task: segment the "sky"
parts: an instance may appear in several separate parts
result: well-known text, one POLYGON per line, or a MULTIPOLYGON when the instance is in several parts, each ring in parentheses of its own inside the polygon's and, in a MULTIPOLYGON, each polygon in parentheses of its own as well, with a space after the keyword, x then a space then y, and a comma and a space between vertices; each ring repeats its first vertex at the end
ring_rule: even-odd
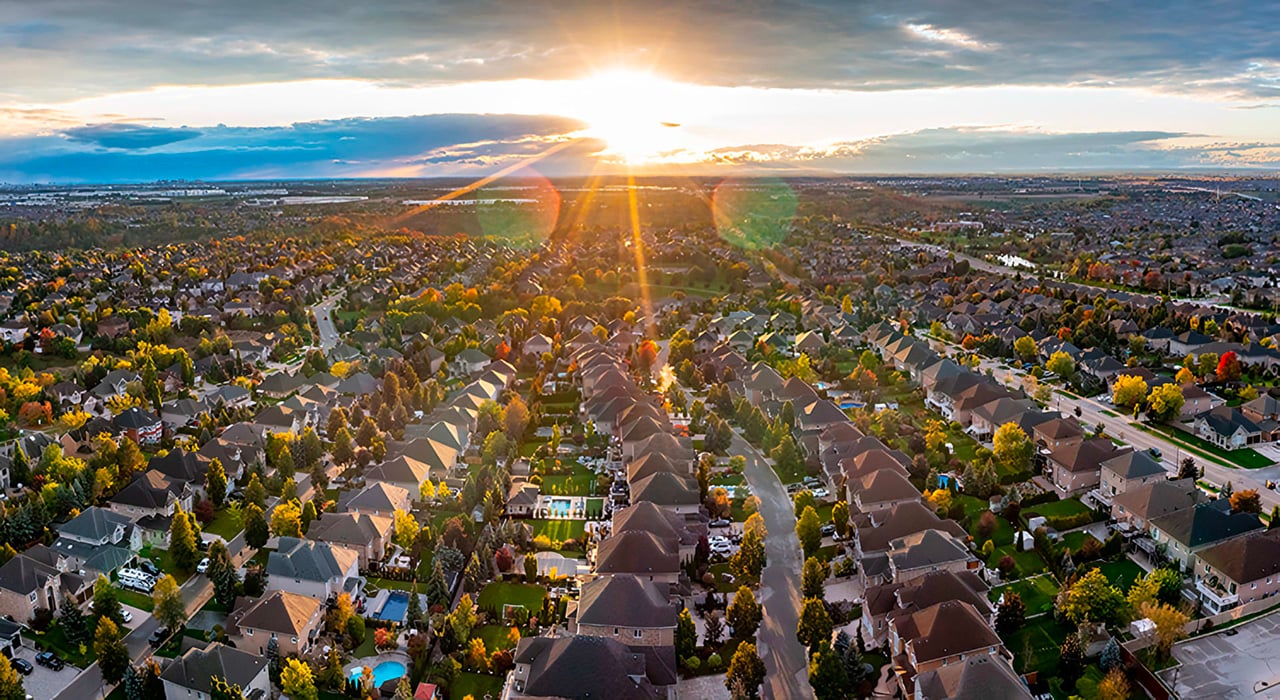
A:
POLYGON ((117 0, 0 1, 0 183, 483 175, 524 163, 544 174, 765 172, 802 174, 1276 170, 1280 153, 1280 3, 1227 1, 1042 2, 1038 0, 699 0, 631 2, 600 0, 364 0, 220 0, 216 2, 117 0))

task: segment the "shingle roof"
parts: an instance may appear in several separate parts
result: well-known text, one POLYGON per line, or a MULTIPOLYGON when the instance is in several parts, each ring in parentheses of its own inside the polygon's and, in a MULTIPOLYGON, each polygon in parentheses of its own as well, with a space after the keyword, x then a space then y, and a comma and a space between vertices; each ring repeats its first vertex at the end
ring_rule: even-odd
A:
POLYGON ((263 672, 267 664, 267 658, 242 651, 214 642, 203 650, 193 648, 168 664, 161 675, 161 679, 200 693, 209 694, 211 689, 211 679, 215 677, 222 678, 231 684, 246 687, 263 672))
POLYGON ((632 651, 620 643, 611 639, 579 635, 554 639, 542 637, 522 639, 515 654, 516 664, 529 664, 529 672, 524 687, 524 695, 536 697, 585 698, 607 698, 611 700, 651 700, 659 695, 646 676, 646 660, 644 654, 632 651))
POLYGON ((269 575, 313 581, 326 581, 345 574, 358 559, 357 553, 351 549, 322 542, 298 539, 290 537, 280 537, 278 550, 269 554, 266 570, 269 575))
POLYGON ((578 605, 577 617, 579 624, 633 628, 675 628, 678 606, 672 604, 665 590, 666 586, 627 575, 598 577, 583 585, 578 605))
POLYGON ((301 636, 309 622, 321 607, 321 602, 311 597, 282 590, 272 590, 257 600, 243 598, 238 601, 232 619, 236 626, 301 636))

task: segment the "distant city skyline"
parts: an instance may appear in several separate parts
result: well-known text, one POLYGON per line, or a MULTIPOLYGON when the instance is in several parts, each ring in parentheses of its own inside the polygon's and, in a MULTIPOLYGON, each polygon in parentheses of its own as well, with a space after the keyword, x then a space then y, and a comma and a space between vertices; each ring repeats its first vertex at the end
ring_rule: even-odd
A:
POLYGON ((1280 160, 1280 36, 1280 6, 1239 2, 1084 4, 903 2, 770 4, 533 2, 445 3, 230 2, 156 10, 149 2, 58 0, 0 7, 0 182, 133 182, 164 178, 217 179, 480 175, 554 151, 531 166, 543 174, 772 172, 789 173, 940 173, 1274 169, 1280 160))

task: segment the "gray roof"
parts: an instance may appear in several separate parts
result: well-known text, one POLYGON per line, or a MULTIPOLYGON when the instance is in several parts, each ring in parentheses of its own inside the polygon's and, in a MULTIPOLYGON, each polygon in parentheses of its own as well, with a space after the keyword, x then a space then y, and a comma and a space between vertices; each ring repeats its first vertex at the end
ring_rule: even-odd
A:
POLYGON ((1126 479, 1140 479, 1150 476, 1163 475, 1167 472, 1160 463, 1145 451, 1132 451, 1107 460, 1102 463, 1102 467, 1109 470, 1126 479))
POLYGON ((516 650, 515 660, 517 664, 529 664, 529 670, 524 689, 524 695, 536 697, 586 698, 608 698, 612 700, 636 700, 656 698, 658 693, 646 676, 647 663, 644 654, 635 652, 613 639, 578 635, 573 637, 555 638, 538 637, 522 639, 516 650))
POLYGON ((85 540, 98 541, 110 538, 119 526, 129 527, 132 523, 129 518, 107 509, 95 506, 91 506, 82 511, 79 515, 57 528, 60 534, 85 540))
POLYGON ((1001 657, 990 655, 977 655, 957 664, 949 664, 921 674, 916 679, 918 696, 924 700, 990 700, 997 698, 1012 700, 1030 699, 1032 695, 1023 681, 1001 657))
POLYGON ((162 679, 200 693, 208 694, 211 689, 211 679, 216 676, 244 689, 266 669, 267 661, 265 657, 251 654, 214 642, 204 650, 193 648, 167 665, 161 675, 162 679))
POLYGON ((334 546, 324 542, 305 540, 289 537, 280 537, 278 550, 269 554, 266 570, 269 575, 313 581, 325 581, 345 575, 352 562, 357 561, 357 553, 342 546, 334 546))
POLYGON ((664 589, 669 587, 628 575, 621 575, 597 578, 583 585, 579 601, 577 618, 580 624, 634 628, 675 628, 679 605, 673 605, 664 589))

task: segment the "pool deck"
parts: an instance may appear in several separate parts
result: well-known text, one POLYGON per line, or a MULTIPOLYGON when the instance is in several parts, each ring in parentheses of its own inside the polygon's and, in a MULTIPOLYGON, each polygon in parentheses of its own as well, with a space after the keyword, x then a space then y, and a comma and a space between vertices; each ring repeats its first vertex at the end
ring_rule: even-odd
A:
POLYGON ((344 666, 343 677, 350 677, 351 673, 366 666, 372 669, 382 662, 393 661, 403 663, 408 670, 410 663, 410 657, 406 653, 398 651, 388 651, 372 656, 363 657, 355 660, 344 666))

